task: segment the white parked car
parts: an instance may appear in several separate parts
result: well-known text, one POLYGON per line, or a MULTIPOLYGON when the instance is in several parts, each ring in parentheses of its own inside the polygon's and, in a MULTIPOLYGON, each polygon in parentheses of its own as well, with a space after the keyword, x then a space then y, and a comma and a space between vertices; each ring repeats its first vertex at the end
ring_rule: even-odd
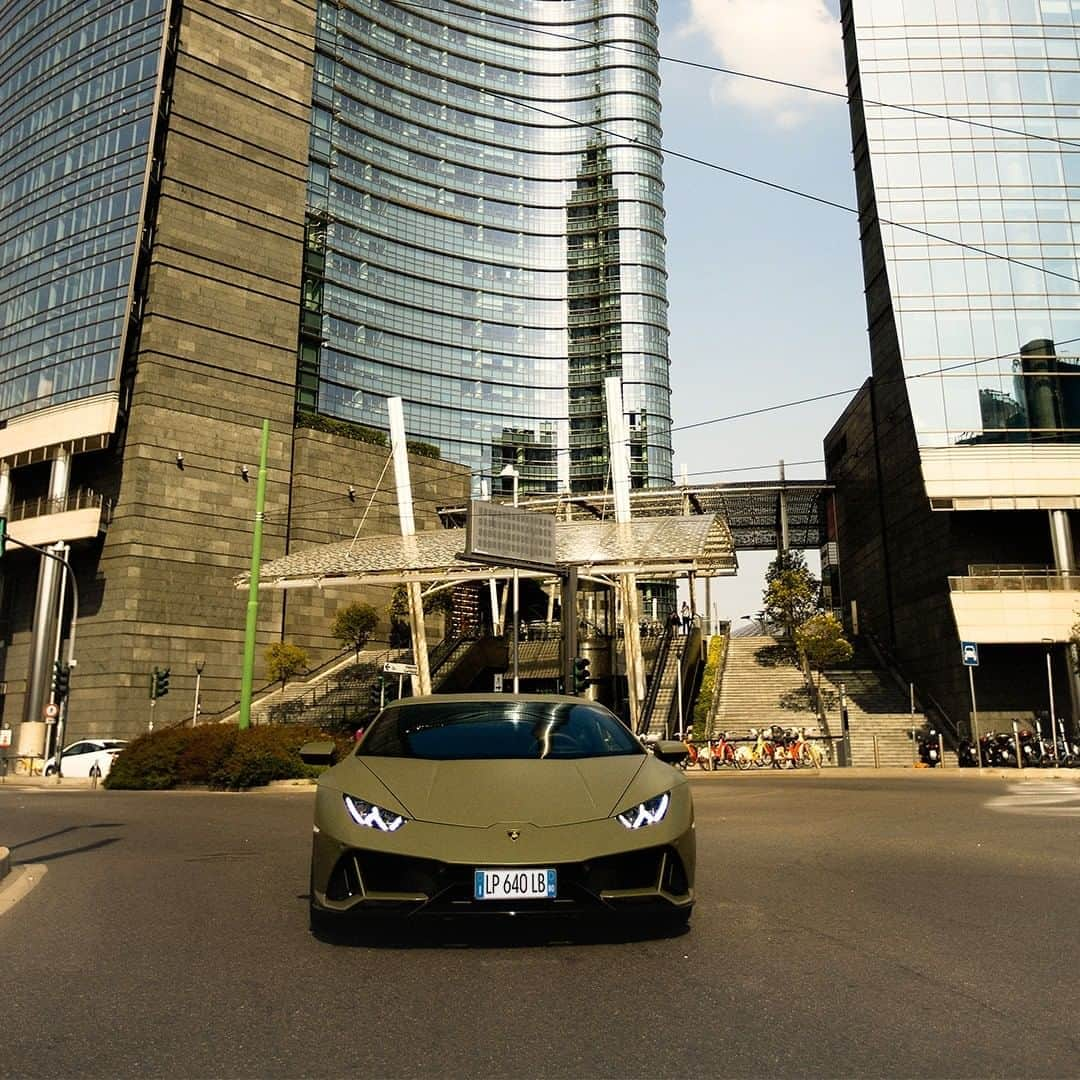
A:
MULTIPOLYGON (((76 777, 103 777, 107 775, 115 758, 127 744, 127 740, 107 739, 83 739, 68 746, 63 750, 61 770, 63 776, 71 778, 76 777)), ((45 764, 44 772, 47 777, 56 773, 55 757, 50 757, 45 764)))

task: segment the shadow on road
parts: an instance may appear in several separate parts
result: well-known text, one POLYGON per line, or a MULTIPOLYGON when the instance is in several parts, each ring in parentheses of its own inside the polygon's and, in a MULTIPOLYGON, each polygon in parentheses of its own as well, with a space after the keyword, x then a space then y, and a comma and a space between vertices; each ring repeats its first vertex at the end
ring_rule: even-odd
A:
POLYGON ((97 850, 111 845, 119 841, 119 837, 110 837, 95 841, 79 846, 69 848, 59 851, 41 855, 30 855, 25 859, 13 860, 13 865, 18 866, 26 864, 37 864, 50 862, 76 854, 97 850))
POLYGON ((504 949, 567 945, 615 945, 635 942, 676 938, 690 933, 688 926, 636 921, 577 921, 565 917, 557 919, 532 916, 523 918, 479 915, 454 918, 418 918, 362 924, 343 921, 341 928, 312 930, 312 936, 322 942, 346 947, 397 950, 424 948, 504 949))
MULTIPOLYGON (((18 859, 12 859, 12 864, 17 866, 27 863, 45 863, 76 854, 106 847, 118 841, 120 837, 110 837, 46 854, 28 854, 18 859)), ((12 854, 21 849, 76 832, 95 829, 105 829, 124 828, 123 822, 106 822, 81 825, 70 826, 14 844, 7 845, 12 854)))

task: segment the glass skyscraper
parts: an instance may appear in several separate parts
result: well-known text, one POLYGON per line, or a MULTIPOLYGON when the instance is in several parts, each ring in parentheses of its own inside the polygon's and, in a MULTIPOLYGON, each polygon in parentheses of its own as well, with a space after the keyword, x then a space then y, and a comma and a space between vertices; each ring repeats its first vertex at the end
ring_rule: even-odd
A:
POLYGON ((468 464, 476 474, 496 477, 507 463, 518 468, 523 492, 602 489, 608 479, 602 379, 620 374, 630 427, 633 481, 640 486, 671 481, 670 417, 655 0, 494 0, 480 8, 446 1, 422 6, 378 0, 318 4, 305 276, 297 408, 386 429, 385 397, 402 395, 409 433, 438 445, 443 458, 468 464))
POLYGON ((119 5, 9 0, 0 5, 0 292, 0 416, 5 422, 35 411, 116 392, 145 183, 165 18, 165 0, 132 0, 119 5))
POLYGON ((1073 0, 841 0, 873 375, 825 439, 827 470, 837 489, 836 541, 840 568, 828 567, 833 602, 842 607, 851 627, 876 637, 904 675, 957 731, 973 719, 974 692, 961 663, 961 641, 980 646, 979 711, 1028 720, 1080 716, 1075 649, 1068 644, 1080 586, 1073 524, 1080 507, 1080 359, 1080 4, 1073 0))
POLYGON ((1077 260, 1080 224, 1080 3, 1063 0, 854 0, 844 6, 858 60, 866 143, 902 366, 920 448, 980 445, 1002 441, 1036 443, 1080 440, 1080 271, 1077 260), (915 226, 918 233, 886 222, 915 226))

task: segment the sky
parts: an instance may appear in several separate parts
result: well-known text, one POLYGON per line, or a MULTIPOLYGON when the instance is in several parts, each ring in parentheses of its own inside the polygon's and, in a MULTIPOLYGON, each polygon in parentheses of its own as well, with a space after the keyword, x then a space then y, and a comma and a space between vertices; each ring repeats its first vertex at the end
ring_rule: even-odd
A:
MULTIPOLYGON (((789 478, 823 478, 822 440, 850 397, 679 431, 680 426, 860 386, 870 372, 857 217, 669 156, 665 163, 671 376, 676 481, 684 465, 692 482, 777 478, 781 458, 789 478)), ((855 206, 847 102, 661 61, 664 148, 855 206)), ((838 4, 833 0, 660 0, 661 55, 842 91, 844 70, 838 4)), ((760 609, 767 553, 740 552, 738 578, 713 582, 712 601, 718 617, 734 619, 760 609)))

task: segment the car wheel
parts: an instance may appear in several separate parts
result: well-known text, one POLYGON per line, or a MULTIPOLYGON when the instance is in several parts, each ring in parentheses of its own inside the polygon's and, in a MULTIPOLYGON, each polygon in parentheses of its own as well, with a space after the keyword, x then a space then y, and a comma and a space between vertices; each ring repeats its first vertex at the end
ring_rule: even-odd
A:
POLYGON ((43 774, 47 777, 51 776, 55 774, 56 770, 54 766, 47 766, 43 774))
POLYGON ((313 902, 309 906, 309 928, 314 934, 332 937, 341 933, 343 922, 341 916, 317 907, 313 902))

